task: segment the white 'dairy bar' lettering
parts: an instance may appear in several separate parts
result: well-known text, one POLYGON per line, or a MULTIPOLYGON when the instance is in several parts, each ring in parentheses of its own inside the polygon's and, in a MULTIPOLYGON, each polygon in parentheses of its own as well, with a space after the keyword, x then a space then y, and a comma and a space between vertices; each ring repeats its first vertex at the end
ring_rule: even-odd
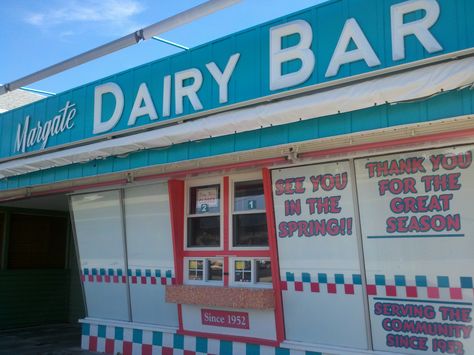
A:
POLYGON ((14 148, 14 152, 20 152, 24 153, 26 149, 35 145, 41 143, 41 149, 45 148, 48 142, 49 138, 72 128, 73 128, 74 124, 73 120, 76 115, 76 110, 75 105, 67 101, 64 107, 58 111, 58 114, 51 119, 43 123, 38 121, 35 127, 30 128, 30 116, 27 116, 22 124, 18 124, 16 138, 14 148))

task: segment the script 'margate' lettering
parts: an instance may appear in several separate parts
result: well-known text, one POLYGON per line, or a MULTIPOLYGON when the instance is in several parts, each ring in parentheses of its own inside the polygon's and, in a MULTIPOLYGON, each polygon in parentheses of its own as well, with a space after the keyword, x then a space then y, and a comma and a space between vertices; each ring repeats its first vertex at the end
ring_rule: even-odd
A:
POLYGON ((41 143, 41 149, 45 148, 50 137, 57 135, 74 127, 74 123, 73 121, 77 112, 75 103, 71 103, 67 101, 64 107, 59 110, 58 114, 51 119, 46 121, 43 123, 38 121, 35 127, 30 128, 30 116, 26 116, 23 123, 18 124, 14 150, 14 152, 20 152, 24 153, 26 149, 35 145, 41 143))

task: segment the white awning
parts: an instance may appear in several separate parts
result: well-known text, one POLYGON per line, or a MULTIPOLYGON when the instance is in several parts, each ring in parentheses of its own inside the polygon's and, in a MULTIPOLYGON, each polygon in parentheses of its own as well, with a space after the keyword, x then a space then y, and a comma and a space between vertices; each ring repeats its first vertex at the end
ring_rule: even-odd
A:
POLYGON ((378 78, 347 86, 256 106, 216 114, 195 120, 131 135, 39 155, 12 160, 0 164, 0 178, 28 173, 34 171, 123 154, 146 149, 164 147, 175 144, 231 134, 235 132, 250 131, 265 127, 273 126, 367 108, 372 106, 426 98, 441 92, 464 88, 474 83, 474 57, 467 58, 430 66, 398 74, 378 78))

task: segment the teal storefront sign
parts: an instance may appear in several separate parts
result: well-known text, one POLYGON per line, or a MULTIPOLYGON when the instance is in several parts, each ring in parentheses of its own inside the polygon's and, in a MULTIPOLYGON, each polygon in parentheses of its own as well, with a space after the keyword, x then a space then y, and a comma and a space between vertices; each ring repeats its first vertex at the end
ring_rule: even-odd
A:
POLYGON ((137 67, 0 115, 0 126, 2 137, 0 159, 6 160, 29 153, 39 153, 45 150, 117 136, 193 118, 231 108, 273 98, 275 94, 289 95, 302 88, 316 88, 320 84, 329 84, 338 80, 456 52, 474 47, 474 24, 468 16, 474 12, 474 2, 470 0, 416 0, 404 1, 382 0, 334 0, 228 36, 184 52, 137 67))

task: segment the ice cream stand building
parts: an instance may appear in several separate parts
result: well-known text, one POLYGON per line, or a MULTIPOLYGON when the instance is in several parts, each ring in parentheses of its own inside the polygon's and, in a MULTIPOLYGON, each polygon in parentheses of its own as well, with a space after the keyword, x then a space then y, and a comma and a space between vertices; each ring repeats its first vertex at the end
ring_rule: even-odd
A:
MULTIPOLYGON (((51 202, 61 200, 71 225, 70 247, 75 250, 85 313, 81 320, 83 349, 114 354, 474 354, 473 320, 474 278, 474 90, 474 2, 470 0, 333 0, 91 83, 0 115, 0 201, 4 207, 47 209, 51 202)), ((2 256, 14 258, 9 248, 16 244, 13 236, 4 237, 2 256)))

